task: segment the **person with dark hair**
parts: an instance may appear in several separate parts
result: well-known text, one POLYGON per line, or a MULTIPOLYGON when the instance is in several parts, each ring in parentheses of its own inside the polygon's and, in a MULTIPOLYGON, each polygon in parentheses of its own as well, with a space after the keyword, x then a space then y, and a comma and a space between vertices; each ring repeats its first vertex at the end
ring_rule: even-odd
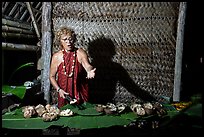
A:
POLYGON ((89 98, 88 89, 88 79, 91 79, 95 77, 95 73, 96 69, 90 63, 86 51, 81 48, 76 48, 74 44, 76 40, 76 36, 73 30, 69 28, 65 27, 63 27, 56 31, 54 42, 59 48, 60 50, 53 54, 51 62, 50 71, 50 80, 52 85, 56 90, 59 94, 58 95, 58 107, 60 108, 65 105, 71 102, 66 99, 67 95, 68 96, 70 100, 75 99, 77 104, 84 103, 82 102, 87 102, 89 98))

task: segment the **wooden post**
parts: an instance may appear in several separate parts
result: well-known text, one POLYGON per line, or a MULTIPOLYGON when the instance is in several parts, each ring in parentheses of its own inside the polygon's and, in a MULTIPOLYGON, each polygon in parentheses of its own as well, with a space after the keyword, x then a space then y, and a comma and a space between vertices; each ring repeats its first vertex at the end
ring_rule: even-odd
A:
POLYGON ((50 86, 49 73, 50 69, 51 51, 51 47, 52 43, 51 36, 51 11, 52 5, 51 7, 51 2, 43 2, 42 9, 42 38, 41 43, 42 41, 42 47, 41 51, 42 55, 42 62, 41 79, 41 91, 44 92, 44 98, 47 103, 50 103, 50 86))
POLYGON ((176 49, 175 65, 174 82, 174 86, 173 97, 173 101, 177 102, 180 101, 180 97, 181 83, 181 79, 182 63, 182 59, 184 36, 184 28, 185 24, 186 10, 187 6, 186 2, 182 2, 181 1, 179 10, 178 25, 177 32, 176 49))

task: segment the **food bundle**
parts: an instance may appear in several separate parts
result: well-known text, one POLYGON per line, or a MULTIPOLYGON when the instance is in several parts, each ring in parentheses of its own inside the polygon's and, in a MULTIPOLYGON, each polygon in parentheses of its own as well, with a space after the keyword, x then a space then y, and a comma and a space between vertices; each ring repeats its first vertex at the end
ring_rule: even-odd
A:
POLYGON ((158 116, 162 116, 167 114, 167 112, 164 108, 163 105, 158 102, 152 102, 154 103, 147 102, 142 104, 138 103, 135 103, 130 106, 131 110, 136 114, 139 116, 145 116, 157 114, 158 116))
POLYGON ((115 114, 122 113, 125 109, 127 106, 126 104, 122 103, 112 104, 114 103, 107 103, 106 105, 100 104, 96 104, 95 108, 97 112, 104 112, 106 114, 115 114))
POLYGON ((22 111, 24 116, 24 118, 29 118, 37 116, 42 117, 43 121, 51 121, 55 120, 59 118, 59 116, 70 116, 74 114, 71 110, 62 110, 61 112, 59 108, 54 105, 52 105, 48 104, 44 106, 41 104, 40 104, 36 106, 27 106, 23 107, 22 111))

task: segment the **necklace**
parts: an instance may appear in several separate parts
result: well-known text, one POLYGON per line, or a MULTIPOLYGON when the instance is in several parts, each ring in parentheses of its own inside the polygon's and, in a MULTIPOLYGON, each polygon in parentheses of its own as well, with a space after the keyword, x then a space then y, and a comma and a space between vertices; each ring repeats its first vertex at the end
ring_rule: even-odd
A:
MULTIPOLYGON (((66 75, 68 77, 72 77, 74 73, 75 64, 76 60, 76 50, 74 50, 73 57, 74 58, 72 62, 71 70, 70 74, 67 74, 66 70, 65 59, 65 55, 64 54, 63 56, 63 63, 64 75, 66 75)), ((69 63, 72 57, 70 57, 68 61, 69 63)), ((62 50, 63 54, 65 53, 63 52, 67 52, 64 50, 62 50)))

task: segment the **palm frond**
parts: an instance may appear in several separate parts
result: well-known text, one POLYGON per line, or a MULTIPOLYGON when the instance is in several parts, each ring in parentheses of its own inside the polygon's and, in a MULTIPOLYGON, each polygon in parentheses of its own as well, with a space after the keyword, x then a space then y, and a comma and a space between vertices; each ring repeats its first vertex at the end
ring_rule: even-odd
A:
POLYGON ((28 62, 30 63, 26 63, 21 65, 13 71, 8 81, 10 83, 11 80, 14 74, 18 71, 23 68, 25 68, 29 67, 34 66, 34 63, 32 62, 28 62))

